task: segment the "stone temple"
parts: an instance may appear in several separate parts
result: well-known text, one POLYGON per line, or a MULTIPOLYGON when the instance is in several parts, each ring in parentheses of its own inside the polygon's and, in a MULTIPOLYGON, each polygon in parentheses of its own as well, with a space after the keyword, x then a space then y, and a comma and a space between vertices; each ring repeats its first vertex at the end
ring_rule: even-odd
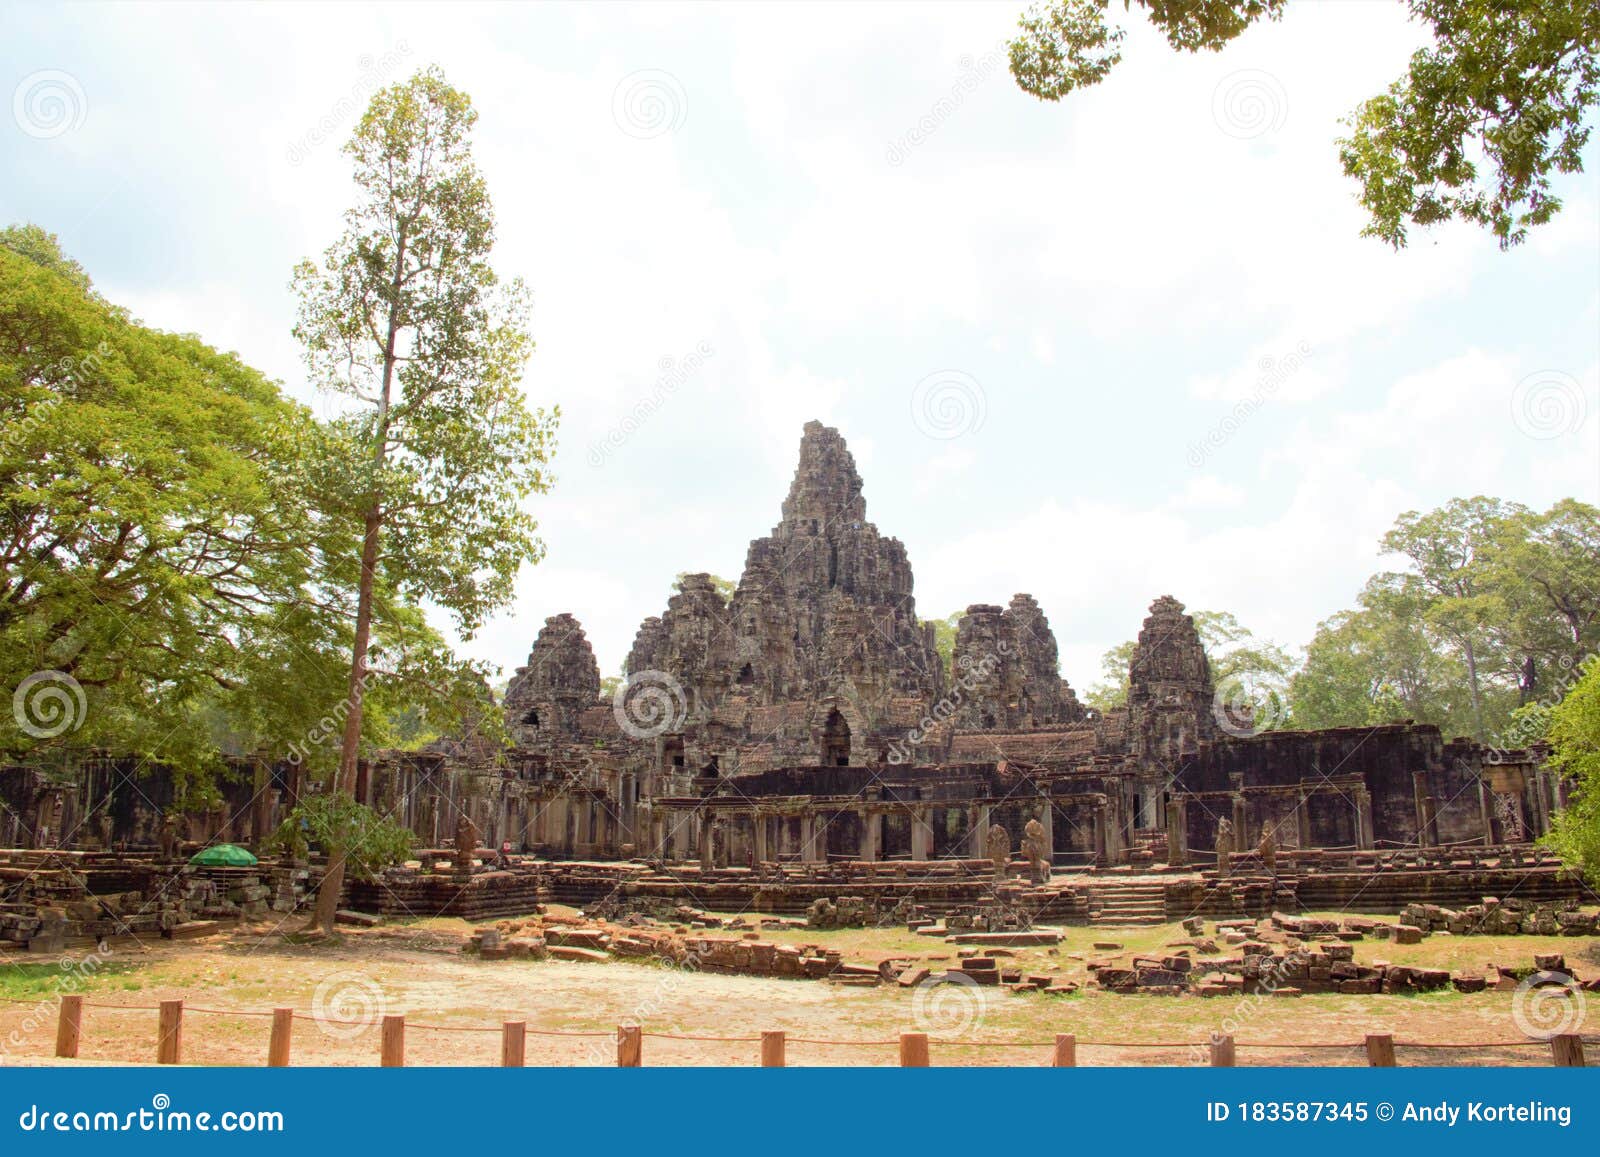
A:
POLYGON ((751 543, 733 597, 723 598, 708 575, 687 575, 662 612, 640 623, 618 695, 603 700, 598 666, 580 624, 569 614, 551 615, 508 687, 504 703, 516 750, 476 766, 458 750, 381 758, 365 781, 372 803, 397 809, 426 844, 447 840, 458 811, 468 812, 487 842, 553 858, 638 858, 719 866, 983 857, 988 830, 999 825, 1017 849, 1031 819, 1042 825, 1053 863, 1061 866, 1210 861, 1222 819, 1232 825, 1234 849, 1254 848, 1265 825, 1284 850, 1408 848, 1526 842, 1543 832, 1565 789, 1535 753, 1494 751, 1417 724, 1252 735, 1229 719, 1193 621, 1174 597, 1156 597, 1138 633, 1126 706, 1100 715, 1085 709, 1059 672, 1056 637, 1038 603, 1028 594, 966 608, 948 669, 918 613, 906 547, 869 522, 861 477, 840 432, 812 421, 804 429, 795 475, 773 531, 751 543))
MULTIPOLYGON (((1568 789, 1537 751, 1496 751, 1405 720, 1377 727, 1253 734, 1229 717, 1193 621, 1174 597, 1156 597, 1138 633, 1126 706, 1100 714, 1085 709, 1059 672, 1056 635, 1032 595, 967 607, 947 666, 917 611, 907 549, 869 521, 862 480, 840 432, 812 421, 804 429, 794 478, 771 533, 752 541, 734 594, 725 599, 707 574, 686 576, 661 613, 640 623, 617 695, 602 697, 600 670, 580 623, 568 613, 551 614, 507 688, 504 704, 515 747, 505 752, 464 736, 415 752, 381 752, 362 766, 357 794, 412 828, 424 849, 446 845, 467 818, 485 845, 552 861, 631 861, 711 872, 781 866, 984 860, 1000 841, 1066 871, 1189 865, 1222 870, 1269 831, 1275 848, 1297 856, 1525 845, 1542 833, 1568 789)), ((132 760, 102 758, 71 785, 24 767, 0 768, 0 847, 84 845, 155 847, 172 787, 159 776, 132 779, 132 760)), ((223 806, 185 821, 189 839, 260 840, 308 786, 292 761, 243 767, 223 806)))

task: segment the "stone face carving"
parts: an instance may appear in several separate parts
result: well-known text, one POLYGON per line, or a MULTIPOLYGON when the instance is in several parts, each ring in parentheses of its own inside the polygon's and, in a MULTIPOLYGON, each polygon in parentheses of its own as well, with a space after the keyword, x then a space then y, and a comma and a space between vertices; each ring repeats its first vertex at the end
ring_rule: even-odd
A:
POLYGON ((1010 857, 1011 848, 1009 835, 1004 827, 995 823, 989 829, 986 839, 986 849, 988 857, 992 862, 995 877, 1002 880, 1005 876, 1010 857))
POLYGON ((576 736, 579 730, 579 713, 599 701, 600 677, 596 658, 580 624, 570 613, 548 617, 531 649, 526 665, 518 669, 508 684, 504 704, 507 724, 518 743, 529 748, 548 743, 552 738, 576 736))
POLYGON ((954 718, 957 727, 974 730, 1014 730, 1081 722, 1086 715, 1065 680, 1060 677, 1057 643, 1048 623, 1031 594, 1017 594, 1006 609, 987 604, 969 605, 958 626, 951 675, 953 691, 960 694, 954 718))
POLYGON ((1177 600, 1166 595, 1154 601, 1137 639, 1129 670, 1128 723, 1131 754, 1175 765, 1180 756, 1215 736, 1214 691, 1208 660, 1193 620, 1177 600))
POLYGON ((1038 819, 1030 819, 1024 828, 1023 850, 1029 864, 1030 877, 1035 884, 1047 883, 1051 874, 1051 850, 1048 846, 1048 840, 1044 827, 1038 819))

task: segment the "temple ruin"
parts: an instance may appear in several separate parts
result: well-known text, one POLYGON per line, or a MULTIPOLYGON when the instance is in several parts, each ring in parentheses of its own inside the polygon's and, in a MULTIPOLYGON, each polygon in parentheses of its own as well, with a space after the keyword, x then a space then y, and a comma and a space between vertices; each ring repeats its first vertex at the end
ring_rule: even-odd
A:
MULTIPOLYGON (((868 521, 862 479, 838 430, 809 422, 777 526, 750 544, 736 590, 725 599, 707 574, 687 575, 660 614, 640 623, 617 695, 602 698, 599 667, 579 621, 564 612, 549 616, 505 693, 509 751, 462 736, 413 753, 382 752, 362 765, 357 796, 412 828, 422 849, 447 846, 465 816, 486 845, 545 863, 586 862, 597 893, 665 866, 663 896, 676 884, 840 871, 910 894, 901 884, 945 880, 969 884, 972 862, 990 862, 992 833, 1046 874, 1159 868, 1195 872, 1203 887, 1267 877, 1261 904, 1273 903, 1273 877, 1346 857, 1353 873, 1380 854, 1416 856, 1420 868, 1516 863, 1564 802, 1567 787, 1536 751, 1497 751, 1422 724, 1252 734, 1228 718, 1193 620, 1174 597, 1156 597, 1137 635, 1126 706, 1101 714, 1085 709, 1059 672, 1056 636, 1032 595, 966 608, 947 667, 917 610, 907 549, 868 521)), ((130 760, 92 759, 74 782, 24 767, 0 768, 0 847, 155 848, 172 790, 160 774, 134 777, 130 760)), ((186 839, 260 841, 309 784, 291 760, 269 766, 241 761, 222 808, 184 818, 186 839)), ((1064 915, 1086 915, 1074 901, 1056 900, 1064 915)))

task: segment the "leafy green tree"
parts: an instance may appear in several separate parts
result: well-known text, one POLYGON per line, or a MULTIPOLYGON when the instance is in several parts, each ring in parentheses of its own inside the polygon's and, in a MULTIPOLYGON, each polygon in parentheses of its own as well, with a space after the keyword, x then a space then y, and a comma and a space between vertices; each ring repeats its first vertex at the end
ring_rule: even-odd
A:
MULTIPOLYGON (((1455 217, 1491 230, 1504 249, 1523 241, 1530 227, 1547 223, 1562 206, 1551 190, 1552 174, 1582 172, 1582 153, 1592 129, 1584 120, 1600 94, 1600 6, 1568 0, 1404 0, 1412 19, 1428 27, 1435 43, 1414 53, 1405 76, 1359 106, 1346 121, 1351 134, 1337 143, 1344 173, 1361 184, 1360 199, 1370 218, 1362 233, 1403 248, 1411 226, 1426 227, 1455 217)), ((1022 16, 1022 34, 1009 44, 1011 71, 1021 89, 1051 101, 1101 81, 1120 60, 1125 30, 1108 22, 1111 0, 1049 0, 1022 16)), ((1138 7, 1178 51, 1218 51, 1259 21, 1281 19, 1287 0, 1122 0, 1125 13, 1138 7)))
MULTIPOLYGON (((547 491, 558 411, 530 410, 518 384, 532 346, 527 330, 528 294, 521 281, 502 283, 490 263, 495 221, 484 180, 472 160, 469 135, 476 118, 469 99, 432 67, 375 94, 344 151, 352 163, 358 195, 341 235, 318 264, 304 261, 294 272, 301 305, 295 332, 314 383, 347 399, 351 409, 331 425, 337 451, 319 458, 318 488, 327 507, 358 526, 359 560, 349 577, 356 603, 336 790, 347 795, 354 789, 371 668, 369 651, 384 589, 439 606, 469 638, 492 612, 510 600, 518 567, 543 557, 533 518, 522 508, 527 497, 547 491)), ((316 921, 330 931, 344 864, 332 858, 319 893, 316 921)))
POLYGON ((1412 564, 1410 572, 1386 576, 1386 580, 1402 588, 1416 587, 1413 605, 1421 608, 1431 628, 1457 648, 1465 666, 1467 685, 1472 700, 1472 725, 1469 733, 1481 742, 1486 736, 1483 699, 1485 679, 1507 662, 1488 625, 1503 609, 1496 586, 1494 557, 1508 519, 1523 515, 1523 508, 1480 496, 1469 499, 1454 499, 1429 513, 1406 512, 1381 541, 1385 551, 1406 556, 1412 564))
POLYGON ((1519 509, 1503 521, 1492 547, 1487 579, 1497 596, 1496 611, 1489 625, 1515 669, 1521 697, 1528 704, 1570 681, 1576 667, 1586 656, 1600 651, 1600 509, 1568 498, 1542 513, 1519 509))
POLYGON ((410 852, 414 837, 410 830, 343 794, 334 792, 309 796, 300 800, 268 840, 272 847, 296 858, 305 858, 312 847, 321 848, 331 860, 337 858, 359 879, 372 880, 385 868, 404 861, 410 852))
POLYGON ((1554 849, 1569 866, 1582 873, 1592 885, 1600 887, 1600 661, 1590 660, 1568 696, 1550 710, 1549 740, 1552 745, 1552 763, 1564 775, 1569 776, 1576 782, 1567 807, 1553 814, 1551 830, 1543 842, 1554 849))
POLYGON ((311 416, 253 369, 191 337, 162 333, 142 326, 98 295, 84 270, 63 255, 53 237, 32 225, 0 231, 0 683, 22 709, 0 713, 0 749, 44 763, 97 745, 166 762, 184 782, 201 782, 220 767, 208 706, 264 684, 256 657, 279 645, 286 618, 315 569, 306 548, 314 533, 297 446, 311 416), (53 718, 29 712, 54 707, 53 718))

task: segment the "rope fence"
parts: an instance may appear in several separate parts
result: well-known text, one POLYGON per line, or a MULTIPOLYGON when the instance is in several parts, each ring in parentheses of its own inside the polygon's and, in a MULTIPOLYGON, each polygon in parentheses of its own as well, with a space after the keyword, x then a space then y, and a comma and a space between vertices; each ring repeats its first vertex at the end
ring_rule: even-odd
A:
MULTIPOLYGON (((854 1040, 791 1036, 783 1031, 764 1031, 757 1035, 725 1036, 644 1031, 639 1025, 622 1025, 613 1031, 530 1028, 524 1020, 507 1020, 499 1026, 447 1025, 408 1021, 403 1013, 381 1016, 379 1062, 382 1067, 404 1067, 406 1032, 499 1033, 502 1067, 524 1067, 528 1035, 615 1040, 617 1067, 642 1067, 644 1039, 758 1045, 760 1067, 786 1067, 788 1045, 859 1048, 897 1048, 901 1067, 929 1067, 932 1049, 1050 1049, 1051 1067, 1076 1067, 1078 1047, 1118 1050, 1173 1050, 1205 1048, 1212 1067, 1235 1067, 1238 1050, 1363 1050, 1371 1067, 1396 1067, 1397 1049, 1436 1050, 1480 1050, 1549 1047, 1552 1066, 1581 1067, 1586 1065, 1584 1039, 1576 1033, 1554 1035, 1546 1042, 1534 1040, 1501 1040, 1470 1042, 1396 1041, 1391 1034, 1369 1034, 1357 1042, 1239 1042, 1232 1035, 1214 1034, 1205 1042, 1080 1041, 1075 1034, 1061 1033, 1040 1041, 978 1041, 936 1040, 921 1032, 900 1033, 897 1038, 854 1040)), ((320 1022, 321 1018, 289 1008, 262 1010, 228 1010, 185 1005, 184 1000, 163 1000, 157 1005, 91 1004, 80 995, 61 996, 54 1056, 71 1060, 79 1057, 84 1010, 157 1013, 156 1064, 182 1064, 185 1014, 271 1018, 267 1066, 284 1067, 290 1064, 294 1021, 320 1022)), ((36 1005, 42 1002, 0 998, 0 1003, 36 1005)))

